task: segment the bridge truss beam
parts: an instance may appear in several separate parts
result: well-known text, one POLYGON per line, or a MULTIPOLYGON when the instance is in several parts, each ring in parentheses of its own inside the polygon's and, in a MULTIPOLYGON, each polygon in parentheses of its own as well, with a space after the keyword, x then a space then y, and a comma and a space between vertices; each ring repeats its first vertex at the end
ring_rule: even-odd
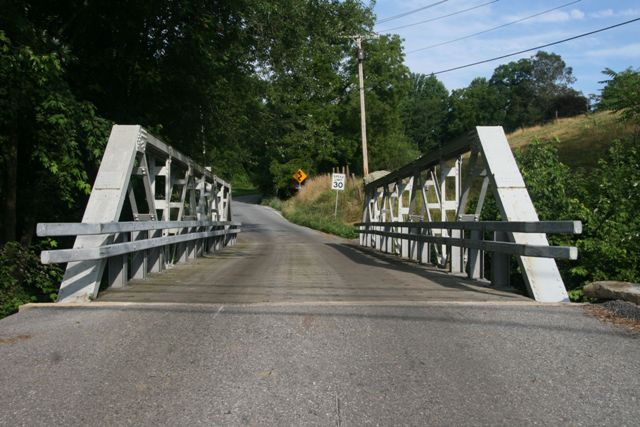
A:
MULTIPOLYGON (((123 220, 168 222, 175 221, 224 222, 231 220, 231 192, 230 185, 214 175, 208 170, 148 133, 140 126, 126 125, 116 125, 112 129, 94 185, 82 219, 82 224, 97 224, 116 223, 123 220)), ((97 297, 108 259, 96 259, 68 262, 58 296, 58 301, 69 302, 86 301, 97 297)), ((95 249, 122 242, 122 233, 107 233, 91 235, 77 235, 73 248, 80 250, 95 249)), ((161 271, 176 260, 175 245, 151 248, 144 256, 148 263, 148 271, 161 271)), ((180 234, 185 230, 163 227, 153 227, 143 236, 131 237, 154 239, 180 234)))
MULTIPOLYGON (((482 126, 469 134, 444 146, 365 186, 365 200, 363 224, 382 223, 372 232, 361 231, 360 244, 426 263, 433 263, 447 268, 453 273, 465 273, 472 278, 481 278, 484 274, 484 262, 478 247, 501 247, 505 245, 476 245, 465 247, 445 243, 465 241, 463 227, 411 227, 407 222, 443 223, 450 222, 479 221, 488 191, 491 190, 503 221, 533 223, 538 222, 538 217, 502 128, 482 126), (428 238, 402 238, 415 230, 422 230, 428 238)), ((532 297, 538 301, 551 302, 568 301, 568 296, 554 258, 516 255, 526 285, 532 297)), ((542 248, 550 246, 545 233, 532 233, 495 231, 494 240, 509 242, 523 247, 542 248)), ((492 283, 505 286, 509 281, 509 255, 495 252, 492 257, 492 283)), ((481 230, 468 229, 469 238, 473 240, 483 239, 481 230)))

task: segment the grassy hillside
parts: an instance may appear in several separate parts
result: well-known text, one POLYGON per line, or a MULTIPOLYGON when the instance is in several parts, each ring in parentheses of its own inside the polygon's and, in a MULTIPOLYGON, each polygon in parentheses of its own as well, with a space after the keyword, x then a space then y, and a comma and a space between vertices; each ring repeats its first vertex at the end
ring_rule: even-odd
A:
MULTIPOLYGON (((633 127, 620 121, 619 115, 611 112, 599 112, 571 118, 564 118, 548 124, 522 129, 506 135, 512 148, 523 148, 535 141, 556 141, 561 161, 571 168, 592 168, 597 165, 599 159, 603 158, 612 141, 616 139, 628 139, 633 133, 633 127)), ((282 211, 285 217, 293 222, 323 231, 351 238, 357 237, 351 227, 353 223, 360 221, 362 214, 362 179, 349 179, 347 190, 340 193, 338 215, 334 219, 335 193, 330 190, 330 175, 322 175, 309 179, 295 197, 285 202, 271 199, 264 202, 282 211)))
POLYGON ((353 230, 352 224, 361 221, 363 200, 362 191, 362 178, 354 179, 350 177, 347 181, 346 189, 339 194, 337 216, 334 217, 336 202, 336 192, 331 190, 331 175, 320 175, 308 179, 296 195, 290 199, 284 202, 274 199, 268 199, 264 203, 282 211, 283 215, 292 222, 325 232, 338 235, 347 238, 357 238, 357 234, 353 230))
POLYGON ((590 168, 596 165, 598 159, 602 158, 613 140, 628 137, 634 132, 631 125, 622 123, 618 114, 605 111, 569 118, 565 118, 545 125, 535 126, 519 130, 507 135, 510 145, 514 148, 521 148, 536 140, 544 142, 557 140, 560 158, 562 162, 573 168, 582 167, 590 168))

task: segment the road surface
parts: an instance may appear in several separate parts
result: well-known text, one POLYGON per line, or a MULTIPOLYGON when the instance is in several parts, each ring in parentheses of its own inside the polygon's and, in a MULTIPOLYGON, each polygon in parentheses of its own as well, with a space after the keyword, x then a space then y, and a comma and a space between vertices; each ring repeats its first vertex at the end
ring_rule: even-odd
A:
MULTIPOLYGON (((581 306, 541 305, 485 289, 430 284, 429 275, 353 249, 353 254, 333 246, 347 243, 287 224, 276 213, 260 207, 236 206, 249 228, 234 252, 222 252, 217 267, 198 266, 206 291, 201 303, 138 303, 100 302, 74 308, 30 308, 0 321, 0 425, 16 426, 155 425, 183 426, 202 425, 337 426, 388 425, 596 425, 635 426, 640 418, 640 342, 639 337, 585 315, 581 306), (251 258, 263 272, 225 273, 224 263, 248 269, 241 255, 251 258), (373 269, 369 290, 358 278, 361 271, 373 269), (223 287, 232 277, 241 285, 235 293, 223 287), (316 257, 325 257, 326 275, 317 268, 316 257), (290 263, 303 260, 312 268, 306 271, 290 263), (207 279, 207 270, 224 279, 207 279), (291 301, 285 300, 287 290, 295 293, 291 301)), ((181 295, 189 302, 198 291, 181 292, 158 279, 159 292, 141 291, 136 298, 159 299, 181 295)))
POLYGON ((107 291, 100 296, 100 301, 155 302, 244 303, 267 302, 318 302, 322 301, 367 302, 412 301, 520 301, 529 299, 515 293, 476 285, 460 277, 453 277, 437 269, 399 260, 395 257, 360 248, 357 243, 289 223, 276 211, 270 208, 236 201, 234 205, 234 219, 243 222, 238 244, 210 257, 200 258, 195 262, 181 265, 142 281, 132 281, 128 288, 107 291))

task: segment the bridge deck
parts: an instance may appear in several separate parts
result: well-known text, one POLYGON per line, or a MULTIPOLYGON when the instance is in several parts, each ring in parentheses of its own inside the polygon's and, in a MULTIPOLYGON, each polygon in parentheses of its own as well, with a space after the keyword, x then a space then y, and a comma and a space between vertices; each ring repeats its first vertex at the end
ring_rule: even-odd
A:
POLYGON ((422 266, 361 248, 352 242, 292 224, 283 219, 280 214, 269 208, 248 203, 234 202, 234 219, 242 221, 243 231, 238 240, 238 244, 213 256, 201 258, 191 263, 179 265, 172 269, 143 280, 133 281, 125 289, 109 290, 99 296, 100 301, 221 303, 298 302, 359 302, 456 301, 521 301, 529 299, 511 291, 480 286, 462 278, 449 275, 432 267, 422 266))

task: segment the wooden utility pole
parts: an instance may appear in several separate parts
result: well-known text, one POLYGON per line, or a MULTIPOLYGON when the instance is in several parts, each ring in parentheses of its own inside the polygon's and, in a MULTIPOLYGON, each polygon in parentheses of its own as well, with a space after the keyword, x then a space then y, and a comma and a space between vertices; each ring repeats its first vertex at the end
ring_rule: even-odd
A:
POLYGON ((369 174, 368 165, 368 156, 367 145, 366 124, 365 101, 363 68, 364 54, 362 46, 362 35, 358 35, 354 37, 358 50, 357 54, 358 64, 359 86, 360 98, 361 120, 362 155, 363 157, 363 177, 369 174))

